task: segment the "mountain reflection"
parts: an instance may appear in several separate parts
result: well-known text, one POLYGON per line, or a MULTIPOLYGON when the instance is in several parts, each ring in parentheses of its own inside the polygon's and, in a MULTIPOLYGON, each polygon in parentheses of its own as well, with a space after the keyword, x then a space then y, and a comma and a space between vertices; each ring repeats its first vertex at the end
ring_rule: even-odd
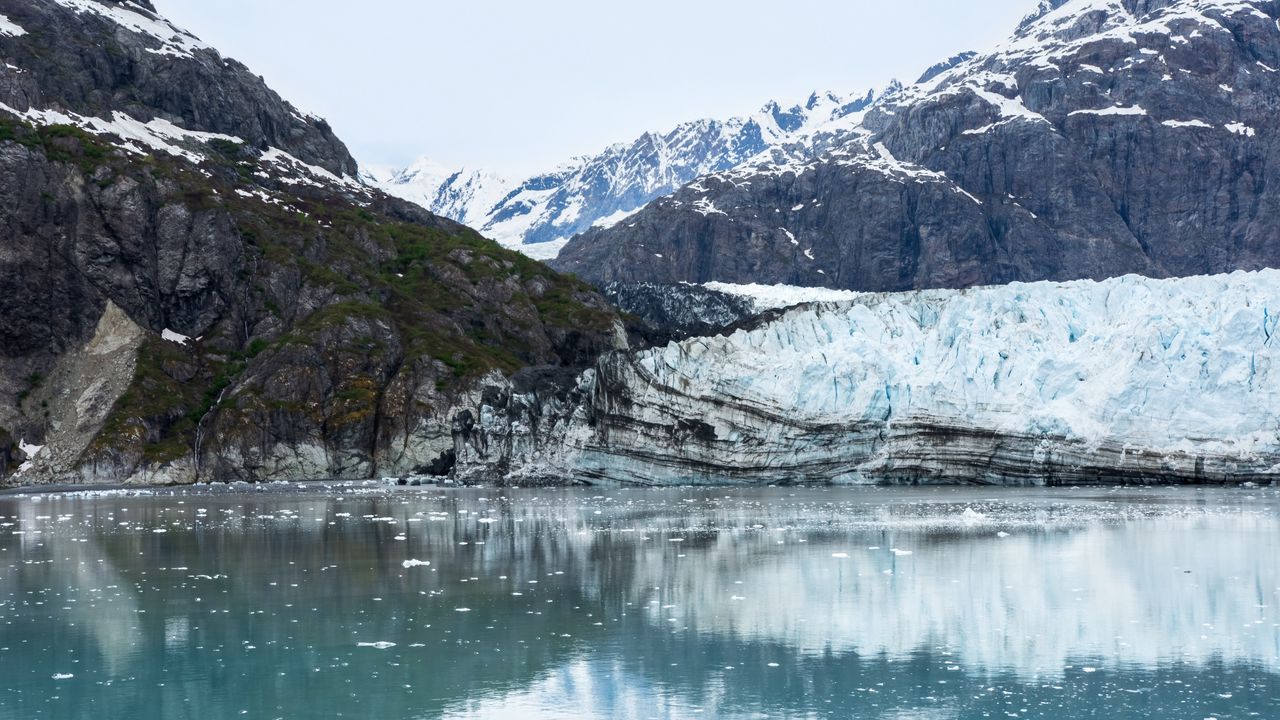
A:
POLYGON ((872 717, 962 717, 1025 705, 1053 717, 1089 717, 1070 698, 1086 691, 1122 709, 1130 704, 1210 713, 1266 706, 1277 699, 1280 520, 1274 491, 1008 491, 948 490, 566 491, 391 491, 379 487, 260 490, 0 499, 0 655, 7 668, 0 717, 234 717, 245 709, 254 717, 643 717, 813 715, 856 709, 872 717))

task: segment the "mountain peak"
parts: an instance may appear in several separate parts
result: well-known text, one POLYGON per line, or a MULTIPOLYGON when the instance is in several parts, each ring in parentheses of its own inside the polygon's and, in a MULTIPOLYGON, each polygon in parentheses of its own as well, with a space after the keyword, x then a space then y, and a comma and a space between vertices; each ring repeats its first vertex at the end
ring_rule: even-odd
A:
POLYGON ((365 180, 396 196, 421 204, 429 210, 473 226, 501 243, 539 257, 552 255, 571 237, 592 228, 617 224, 654 199, 669 193, 701 176, 733 168, 777 146, 793 134, 815 129, 833 120, 866 109, 875 94, 844 96, 832 91, 816 91, 804 103, 789 107, 771 100, 753 115, 722 120, 703 119, 686 122, 666 132, 647 131, 629 142, 615 143, 593 157, 576 158, 550 171, 516 182, 481 171, 460 171, 423 160, 403 170, 371 169, 365 180))

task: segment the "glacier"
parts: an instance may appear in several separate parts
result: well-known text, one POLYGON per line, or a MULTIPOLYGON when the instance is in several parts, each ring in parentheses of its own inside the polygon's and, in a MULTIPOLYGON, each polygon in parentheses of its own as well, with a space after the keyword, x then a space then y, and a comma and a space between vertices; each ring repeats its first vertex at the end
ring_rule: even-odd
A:
POLYGON ((729 334, 689 339, 649 350, 608 354, 578 380, 576 404, 558 399, 548 412, 536 397, 510 393, 505 406, 482 406, 474 435, 458 443, 460 469, 501 466, 510 480, 547 477, 597 483, 673 484, 910 483, 1072 484, 1076 483, 1270 481, 1280 476, 1280 340, 1280 270, 1160 280, 1131 275, 1104 281, 1046 282, 971 289, 859 295, 847 301, 805 304, 766 314, 729 334))

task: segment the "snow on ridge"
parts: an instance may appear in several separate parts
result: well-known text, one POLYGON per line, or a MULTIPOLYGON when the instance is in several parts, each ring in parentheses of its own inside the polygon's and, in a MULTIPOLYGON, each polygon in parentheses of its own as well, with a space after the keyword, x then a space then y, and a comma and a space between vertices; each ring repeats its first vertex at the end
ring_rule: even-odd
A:
POLYGON ((12 21, 6 16, 0 13, 0 36, 7 37, 20 37, 27 34, 26 30, 12 21))
POLYGON ((806 102, 787 109, 772 101, 753 114, 723 120, 703 119, 683 123, 668 131, 644 133, 630 142, 615 143, 594 156, 576 158, 548 172, 515 182, 490 173, 446 167, 423 159, 402 170, 366 166, 365 180, 392 195, 420 204, 430 210, 467 224, 509 248, 543 257, 552 249, 532 249, 549 241, 560 241, 591 228, 614 226, 644 207, 649 201, 672 193, 690 181, 736 167, 813 128, 844 119, 865 101, 867 96, 814 92, 806 102))
MULTIPOLYGON (((763 325, 725 337, 699 338, 643 352, 637 360, 664 387, 679 387, 685 397, 735 397, 752 406, 770 408, 803 422, 900 421, 926 417, 965 426, 1080 442, 1091 448, 1114 443, 1172 453, 1280 454, 1280 342, 1280 269, 1164 280, 1127 276, 1104 281, 1018 283, 966 290, 855 294, 850 300, 797 307, 763 325)), ((782 303, 798 297, 776 289, 782 303)))
POLYGON ((119 137, 121 141, 117 146, 136 154, 147 154, 148 150, 164 152, 197 163, 205 160, 202 155, 174 144, 176 142, 193 142, 206 143, 216 140, 243 143, 240 138, 223 134, 189 130, 159 117, 145 123, 119 111, 113 112, 111 119, 84 116, 50 109, 46 110, 32 109, 20 111, 0 102, 0 110, 39 125, 72 125, 95 135, 119 137))
POLYGON ((80 13, 92 13, 107 19, 134 33, 148 36, 160 42, 160 48, 148 50, 152 53, 175 57, 192 57, 195 51, 211 48, 189 32, 178 28, 169 22, 132 3, 118 4, 101 2, 97 0, 52 0, 56 3, 80 13))
POLYGON ((262 153, 259 159, 260 163, 274 166, 288 174, 279 179, 287 184, 323 187, 327 184, 339 186, 362 193, 368 192, 368 188, 357 180, 346 176, 341 177, 322 167, 309 164, 278 148, 271 147, 262 153))

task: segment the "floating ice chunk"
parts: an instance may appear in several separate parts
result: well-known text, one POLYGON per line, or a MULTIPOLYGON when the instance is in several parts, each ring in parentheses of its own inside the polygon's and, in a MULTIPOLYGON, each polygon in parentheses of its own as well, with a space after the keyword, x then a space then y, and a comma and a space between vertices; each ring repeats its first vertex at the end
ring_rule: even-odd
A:
POLYGON ((471 608, 460 607, 459 608, 455 608, 455 612, 465 613, 467 612, 471 612, 471 608))
POLYGON ((52 675, 52 680, 63 680, 72 679, 74 676, 74 674, 68 673, 60 673, 52 675))
POLYGON ((842 559, 846 559, 850 557, 849 553, 842 552, 832 553, 832 558, 842 559))
POLYGON ((387 641, 378 641, 376 642, 358 642, 356 647, 384 650, 396 647, 396 643, 387 641))
POLYGON ((890 551, 896 556, 908 556, 913 555, 913 551, 907 550, 903 550, 894 548, 890 551))
POLYGON ((416 567, 422 567, 431 565, 431 561, 425 561, 414 559, 411 559, 403 561, 402 565, 405 569, 416 567))

